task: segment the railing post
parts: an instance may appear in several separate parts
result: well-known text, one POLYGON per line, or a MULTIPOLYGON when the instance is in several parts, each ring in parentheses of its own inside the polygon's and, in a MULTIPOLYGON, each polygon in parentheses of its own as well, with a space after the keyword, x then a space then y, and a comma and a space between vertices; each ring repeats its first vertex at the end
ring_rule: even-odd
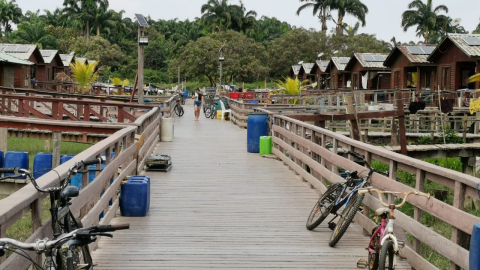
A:
POLYGON ((84 107, 84 116, 83 120, 87 122, 90 121, 90 106, 89 104, 85 104, 84 107))
POLYGON ((123 123, 124 121, 124 112, 123 107, 118 106, 117 109, 117 122, 119 123, 123 123))
MULTIPOLYGON (((454 197, 453 206, 461 210, 464 210, 464 206, 466 190, 466 185, 460 182, 456 181, 455 182, 454 197)), ((469 248, 465 246, 464 239, 465 234, 460 230, 457 228, 452 226, 452 239, 451 237, 452 242, 461 246, 465 248, 469 248)), ((462 269, 453 262, 451 262, 450 265, 450 270, 459 270, 462 269)))
MULTIPOLYGON (((41 227, 42 223, 42 213, 41 200, 42 199, 38 198, 33 202, 31 204, 31 208, 32 228, 32 234, 38 229, 41 227)), ((37 253, 34 257, 34 261, 40 265, 42 265, 42 255, 37 253)))
MULTIPOLYGON (((421 169, 417 169, 416 172, 416 182, 415 189, 419 191, 424 191, 425 176, 425 172, 421 169)), ((414 218, 417 222, 421 223, 422 221, 422 217, 423 211, 417 207, 415 205, 414 208, 414 218)), ((413 244, 413 250, 419 254, 420 254, 421 248, 421 241, 414 237, 413 244)))

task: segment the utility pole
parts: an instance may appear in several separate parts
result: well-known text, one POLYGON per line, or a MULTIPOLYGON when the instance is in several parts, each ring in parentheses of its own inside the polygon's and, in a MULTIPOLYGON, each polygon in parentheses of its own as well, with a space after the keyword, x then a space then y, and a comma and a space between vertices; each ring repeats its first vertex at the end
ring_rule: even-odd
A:
POLYGON ((178 66, 178 87, 180 87, 181 83, 181 77, 180 70, 180 66, 178 66))
MULTIPOLYGON (((225 60, 223 56, 223 49, 225 45, 226 41, 224 41, 224 43, 222 47, 221 47, 219 51, 220 55, 219 57, 220 67, 220 87, 222 87, 222 73, 223 63, 225 60)), ((220 91, 220 88, 216 88, 219 89, 220 91)), ((217 94, 219 94, 218 92, 217 94)))

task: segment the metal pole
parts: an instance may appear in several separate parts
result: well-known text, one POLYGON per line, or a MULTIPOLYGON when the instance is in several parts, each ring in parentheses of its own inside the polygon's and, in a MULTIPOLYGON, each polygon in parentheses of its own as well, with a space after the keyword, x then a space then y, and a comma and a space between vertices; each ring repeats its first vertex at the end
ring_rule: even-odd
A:
POLYGON ((178 66, 178 87, 180 87, 181 83, 180 67, 181 66, 178 66))
POLYGON ((220 89, 222 86, 222 70, 223 62, 220 62, 220 89))
MULTIPOLYGON (((138 103, 143 105, 144 101, 143 85, 144 83, 144 48, 139 42, 138 47, 138 103)), ((138 31, 138 38, 143 37, 144 33, 143 32, 143 27, 139 26, 138 31)), ((131 90, 135 92, 135 89, 131 90)))

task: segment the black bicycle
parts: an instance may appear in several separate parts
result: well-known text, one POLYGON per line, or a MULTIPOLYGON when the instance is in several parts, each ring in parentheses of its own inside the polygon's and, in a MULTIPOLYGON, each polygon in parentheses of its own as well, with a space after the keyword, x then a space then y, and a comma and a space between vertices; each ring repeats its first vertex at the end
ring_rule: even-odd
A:
POLYGON ((333 230, 333 232, 330 238, 329 244, 332 248, 337 244, 348 228, 363 201, 365 194, 358 194, 358 189, 367 185, 368 181, 375 170, 370 165, 364 158, 356 153, 349 151, 348 154, 354 156, 356 159, 365 163, 369 171, 366 177, 359 177, 357 171, 346 171, 346 182, 333 184, 328 188, 315 205, 310 214, 307 221, 306 226, 308 230, 312 230, 319 226, 326 218, 329 214, 333 214, 334 218, 328 222, 328 227, 333 230), (344 205, 345 207, 340 214, 337 211, 341 209, 344 205), (334 220, 340 216, 340 218, 336 224, 334 220))
MULTIPOLYGON (((79 162, 68 169, 66 178, 60 181, 60 187, 40 188, 37 183, 32 173, 27 170, 19 168, 0 168, 0 175, 3 173, 9 173, 14 175, 0 178, 0 180, 22 178, 27 177, 38 191, 44 193, 49 193, 50 201, 50 210, 52 221, 51 223, 54 239, 57 239, 60 235, 71 232, 82 227, 81 221, 75 218, 69 207, 71 199, 79 196, 79 188, 69 185, 72 177, 78 173, 87 173, 90 165, 99 164, 105 161, 105 157, 79 162)), ((72 250, 75 264, 78 268, 74 269, 93 269, 93 264, 88 245, 76 246, 75 250, 72 250)), ((60 267, 66 265, 66 257, 62 254, 55 255, 46 253, 47 257, 55 258, 55 261, 49 261, 48 264, 60 267)), ((65 268, 46 268, 47 269, 67 269, 65 268)))
MULTIPOLYGON (((184 110, 182 106, 182 101, 183 95, 179 95, 176 99, 176 104, 174 108, 174 111, 177 116, 182 117, 184 114, 184 110)), ((183 101, 183 105, 185 102, 186 101, 183 101)))
POLYGON ((0 257, 4 256, 7 250, 16 253, 30 261, 31 261, 36 270, 66 270, 93 269, 93 265, 80 265, 76 259, 76 252, 79 247, 88 247, 88 245, 96 241, 98 236, 113 237, 113 235, 108 233, 120 230, 129 229, 129 224, 123 224, 121 225, 114 225, 94 226, 86 228, 80 228, 61 235, 51 240, 47 239, 37 239, 35 243, 25 243, 9 238, 0 238, 0 257), (43 267, 36 263, 24 250, 34 251, 38 254, 45 254, 45 259, 43 267), (60 262, 57 261, 60 256, 60 262))

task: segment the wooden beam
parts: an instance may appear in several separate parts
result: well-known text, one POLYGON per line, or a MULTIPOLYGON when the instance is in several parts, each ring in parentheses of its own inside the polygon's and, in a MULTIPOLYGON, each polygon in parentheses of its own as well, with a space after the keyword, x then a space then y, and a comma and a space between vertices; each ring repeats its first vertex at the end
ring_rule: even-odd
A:
POLYGON ((60 165, 61 147, 62 136, 61 132, 54 132, 53 135, 53 151, 52 168, 55 168, 60 165))
POLYGON ((8 129, 6 128, 0 128, 0 151, 3 151, 4 155, 7 151, 8 147, 8 143, 7 139, 8 135, 8 129))
MULTIPOLYGON (((291 118, 301 121, 328 121, 355 120, 355 115, 353 114, 324 113, 326 114, 312 114, 290 115, 285 115, 291 118)), ((369 111, 367 112, 357 112, 358 119, 380 118, 387 117, 398 117, 398 111, 369 111)))

